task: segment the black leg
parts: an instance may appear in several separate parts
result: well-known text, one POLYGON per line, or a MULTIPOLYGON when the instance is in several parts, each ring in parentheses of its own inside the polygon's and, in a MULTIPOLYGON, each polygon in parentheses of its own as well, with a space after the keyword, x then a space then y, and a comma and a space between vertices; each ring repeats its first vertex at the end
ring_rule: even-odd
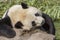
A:
POLYGON ((52 19, 46 14, 42 13, 42 17, 45 19, 45 23, 42 27, 44 30, 45 28, 45 31, 51 34, 55 35, 55 29, 52 19))

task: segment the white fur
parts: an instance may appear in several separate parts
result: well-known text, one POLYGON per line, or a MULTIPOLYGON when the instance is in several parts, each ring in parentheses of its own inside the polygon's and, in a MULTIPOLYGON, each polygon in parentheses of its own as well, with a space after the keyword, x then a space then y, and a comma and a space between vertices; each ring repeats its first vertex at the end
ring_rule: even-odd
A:
POLYGON ((2 18, 4 18, 7 12, 8 11, 6 11, 3 16, 2 18))
MULTIPOLYGON (((23 29, 26 30, 30 30, 33 26, 32 25, 32 21, 35 21, 37 25, 35 26, 41 26, 43 24, 41 24, 43 20, 44 22, 44 18, 42 18, 42 14, 41 14, 40 10, 34 7, 29 6, 29 8, 25 9, 23 9, 21 5, 16 5, 12 6, 9 10, 8 15, 10 18, 12 22, 13 28, 18 21, 22 22, 23 26, 24 24, 23 29), (37 17, 36 18, 35 14, 38 13, 41 15, 37 17)), ((4 16, 2 17, 5 17, 5 13, 4 16)))

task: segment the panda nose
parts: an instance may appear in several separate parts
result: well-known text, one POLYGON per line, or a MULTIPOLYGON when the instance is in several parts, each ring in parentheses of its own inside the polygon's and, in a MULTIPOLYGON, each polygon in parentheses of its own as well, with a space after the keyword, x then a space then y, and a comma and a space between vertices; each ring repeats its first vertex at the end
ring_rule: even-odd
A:
POLYGON ((32 26, 36 26, 36 25, 35 21, 32 21, 32 26))

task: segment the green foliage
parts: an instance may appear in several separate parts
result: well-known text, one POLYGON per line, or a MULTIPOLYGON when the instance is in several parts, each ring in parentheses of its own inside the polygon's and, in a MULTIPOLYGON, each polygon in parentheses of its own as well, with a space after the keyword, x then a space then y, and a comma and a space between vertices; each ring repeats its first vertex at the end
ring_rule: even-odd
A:
POLYGON ((17 4, 21 4, 19 3, 24 2, 28 4, 29 5, 34 6, 38 8, 42 11, 47 14, 51 17, 52 17, 53 20, 58 20, 56 19, 60 20, 60 0, 6 0, 8 1, 3 2, 5 1, 0 2, 0 18, 4 12, 10 7, 13 5, 17 4))
POLYGON ((56 30, 56 40, 60 40, 60 21, 56 22, 54 22, 56 30))

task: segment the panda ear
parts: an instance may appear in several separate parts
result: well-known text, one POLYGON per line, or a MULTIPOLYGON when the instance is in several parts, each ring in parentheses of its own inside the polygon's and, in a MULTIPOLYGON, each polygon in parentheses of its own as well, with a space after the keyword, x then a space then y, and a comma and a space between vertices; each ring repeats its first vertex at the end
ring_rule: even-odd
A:
POLYGON ((27 4, 26 4, 22 2, 21 4, 22 8, 27 9, 28 8, 27 4))

